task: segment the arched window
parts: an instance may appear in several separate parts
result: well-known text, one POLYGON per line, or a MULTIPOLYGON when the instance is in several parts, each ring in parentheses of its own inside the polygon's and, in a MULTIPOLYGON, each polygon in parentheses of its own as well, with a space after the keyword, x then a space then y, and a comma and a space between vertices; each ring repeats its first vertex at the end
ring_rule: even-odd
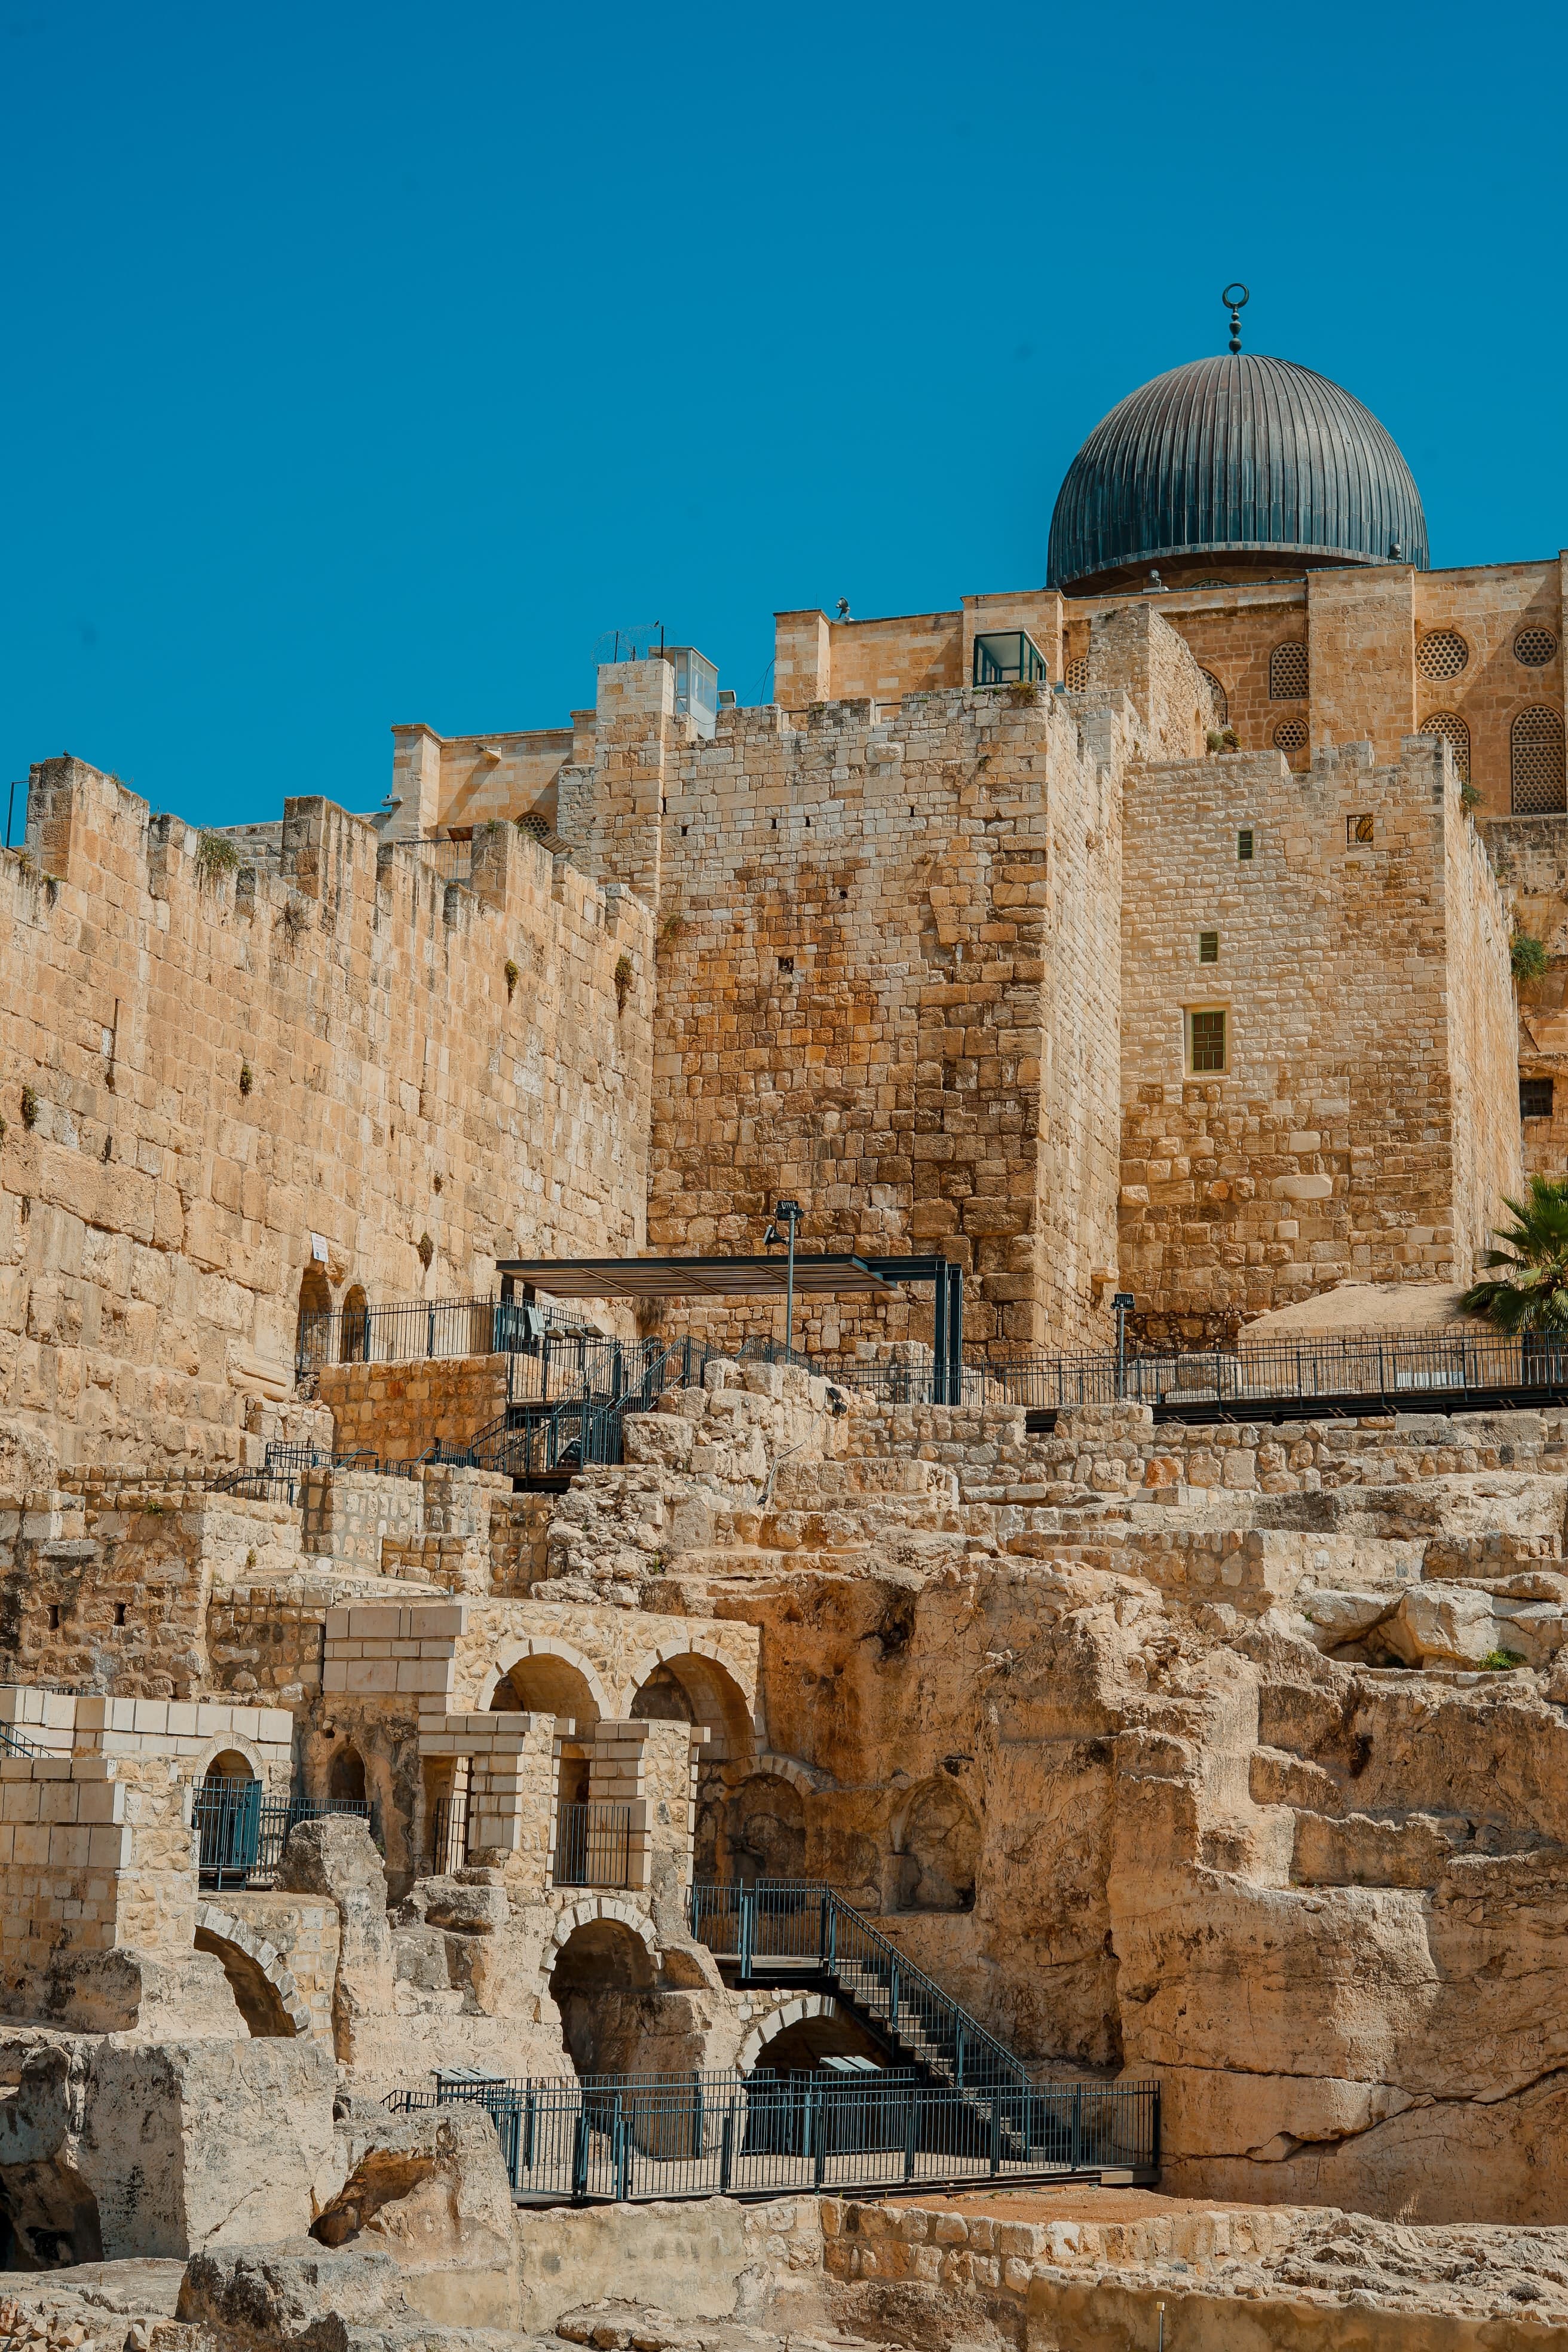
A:
POLYGON ((1218 678, 1209 671, 1200 668, 1200 675, 1206 683, 1209 689, 1213 709, 1213 724, 1220 730, 1228 725, 1228 699, 1226 690, 1218 678))
POLYGON ((1271 699, 1289 700, 1306 698, 1309 692, 1308 648, 1303 641, 1289 641, 1276 646, 1269 656, 1268 691, 1271 699))
POLYGON ((1468 783, 1470 777, 1470 738, 1468 725, 1460 716, 1449 711, 1439 710, 1429 714, 1421 721, 1419 732, 1446 740, 1449 743, 1461 783, 1468 783))
POLYGON ((1510 733, 1511 807, 1515 814, 1559 813, 1564 811, 1564 734, 1562 715, 1551 707, 1539 706, 1520 710, 1512 723, 1510 733))
POLYGON ((341 1319, 340 1360, 345 1363, 368 1360, 369 1327, 366 1293, 362 1286, 356 1284, 350 1288, 343 1299, 341 1319))

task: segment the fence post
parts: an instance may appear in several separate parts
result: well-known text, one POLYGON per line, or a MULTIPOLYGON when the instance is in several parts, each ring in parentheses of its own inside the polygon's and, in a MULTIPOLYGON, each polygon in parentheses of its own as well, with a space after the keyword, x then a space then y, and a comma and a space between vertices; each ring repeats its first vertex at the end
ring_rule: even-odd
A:
POLYGON ((955 2055, 955 2087, 963 2088, 963 2082, 964 2036, 963 2021, 960 2018, 957 2028, 957 2037, 955 2055))
POLYGON ((808 2080, 806 2097, 808 2151, 813 2157, 813 2175, 815 2187, 821 2188, 824 2182, 826 2156, 823 2096, 819 2087, 814 2090, 808 2080))
POLYGON ((574 2202, 585 2202, 587 2190, 589 2135, 587 2114, 581 2103, 574 2126, 572 2178, 572 2195, 574 2202))
POLYGON ((734 2109, 734 2095, 731 2094, 724 2116, 721 2137, 719 2193, 726 2195, 731 2192, 733 2150, 734 2109))
POLYGON ((612 2142, 615 2168, 615 2195, 617 2201, 626 2201, 627 2195, 627 2136, 626 2120, 623 2110, 623 2095, 617 2091, 615 2095, 612 2142))
POLYGON ((896 2031, 898 2025, 900 1984, 898 1965, 896 1959, 891 1966, 889 1979, 889 2029, 896 2031))
POLYGON ((525 2095, 524 2126, 524 2168, 531 2172, 535 2159, 536 2137, 536 2095, 531 2087, 525 2095))
POLYGON ((912 2084, 905 2091, 904 2108, 904 2177, 907 2181, 914 2178, 916 2144, 916 2098, 912 2084))
POLYGON ((1082 2168, 1082 2096, 1081 2086, 1075 2086, 1072 2095, 1069 2159, 1071 2168, 1076 2171, 1082 2168))
POLYGON ((990 2169, 993 2179, 999 2174, 1001 2162, 1001 2115, 1000 2097, 994 2084, 991 2098, 991 2128, 990 2169))
POLYGON ((739 1981, 749 1982, 751 1979, 754 1928, 755 1891, 742 1887, 741 1896, 739 1981))
POLYGON ((826 1948, 823 1955, 825 1967, 827 1973, 837 1976, 837 1900, 830 1889, 823 1900, 826 1916, 826 1948))

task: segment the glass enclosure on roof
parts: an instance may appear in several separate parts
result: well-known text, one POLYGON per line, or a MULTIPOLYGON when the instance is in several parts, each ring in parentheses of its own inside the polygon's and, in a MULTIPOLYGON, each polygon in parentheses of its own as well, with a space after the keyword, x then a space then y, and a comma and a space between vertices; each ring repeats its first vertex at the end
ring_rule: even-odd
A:
POLYGON ((973 646, 973 685, 983 688, 1019 683, 1030 684, 1047 680, 1047 662, 1027 633, 1022 630, 977 635, 973 646))
POLYGON ((716 667, 693 647, 668 647, 667 656, 675 668, 675 708, 677 716, 693 718, 700 734, 710 738, 715 730, 718 709, 718 675, 716 667))

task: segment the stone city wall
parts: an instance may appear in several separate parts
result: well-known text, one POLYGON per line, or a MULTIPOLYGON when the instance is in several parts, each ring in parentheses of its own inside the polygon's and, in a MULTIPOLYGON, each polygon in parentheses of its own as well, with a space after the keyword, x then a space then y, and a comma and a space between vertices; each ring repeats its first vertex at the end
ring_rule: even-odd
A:
POLYGON ((600 889, 505 825, 475 839, 469 883, 447 885, 413 845, 384 846, 374 825, 315 798, 288 802, 277 856, 226 870, 230 852, 79 761, 61 758, 33 770, 26 850, 0 863, 0 1412, 52 1433, 65 1456, 127 1461, 238 1454, 247 1401, 288 1396, 300 1303, 341 1302, 352 1286, 376 1301, 489 1291, 495 1256, 521 1249, 635 1252, 644 1232, 652 974, 650 919, 621 892, 600 889))
MULTIPOLYGON (((1134 721, 1107 718, 1094 757, 1082 752, 1075 721, 1050 695, 942 693, 879 725, 868 705, 835 703, 790 726, 778 709, 721 715, 716 737, 668 751, 667 665, 622 665, 612 730, 601 698, 598 769, 562 788, 563 833, 574 828, 601 872, 660 890, 659 996, 649 1244, 669 1253, 758 1250, 776 1198, 792 1192, 806 1209, 800 1244, 808 1251, 942 1251, 967 1270, 969 1344, 1079 1339, 1100 1329, 1093 1276, 1110 1254, 1110 1076, 1116 1063, 1117 799, 1106 766, 1134 721), (637 671, 647 671, 645 709, 633 698, 637 671)), ((850 1300, 800 1301, 796 1334, 830 1354, 865 1331, 897 1338, 929 1329, 928 1298, 860 1310, 850 1300)), ((778 1326, 772 1304, 690 1318, 729 1336, 778 1326)))
POLYGON ((1123 1149, 1121 1270, 1146 1338, 1215 1343, 1253 1315, 1345 1278, 1467 1283, 1502 1192, 1520 1183, 1507 917, 1443 752, 1417 738, 1392 767, 1373 768, 1363 747, 1319 756, 1309 782, 1289 777, 1275 754, 1212 760, 1135 774, 1128 788, 1123 931, 1123 1149), (1202 1074, 1189 1070, 1185 1020, 1194 1006, 1226 1011, 1227 1068, 1202 1074), (1217 934, 1217 961, 1200 961, 1205 931, 1217 934), (1242 830, 1252 834, 1252 858, 1237 856, 1242 830), (1373 838, 1352 837, 1364 818, 1373 838))

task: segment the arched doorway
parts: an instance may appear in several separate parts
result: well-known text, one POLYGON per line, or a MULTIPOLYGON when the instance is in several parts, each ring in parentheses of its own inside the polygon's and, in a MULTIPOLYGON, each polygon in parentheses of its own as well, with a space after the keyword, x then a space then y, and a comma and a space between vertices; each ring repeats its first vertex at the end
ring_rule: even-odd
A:
POLYGON ((193 1818, 199 1840, 198 1868, 202 1882, 211 1885, 241 1884, 258 1861, 263 1788, 247 1756, 237 1749, 221 1751, 212 1759, 194 1798, 193 1818))
POLYGON ((366 1800, 366 1783, 364 1761, 357 1748, 350 1741, 334 1749, 329 1767, 327 1794, 331 1801, 364 1803, 366 1800))
POLYGON ((367 1297, 363 1286, 356 1284, 350 1287, 343 1299, 340 1321, 340 1360, 346 1363, 369 1360, 369 1323, 367 1297))
POLYGON ((949 1780, 927 1781, 912 1793, 894 1828, 888 1908, 891 1911, 963 1912, 973 1908, 981 1839, 980 1825, 962 1791, 949 1780))
POLYGON ((550 1990, 561 2015, 564 2045, 578 2076, 651 2070, 646 2055, 659 2004, 650 1955, 640 1936, 620 1920, 601 1916, 577 1926, 558 1952, 551 1972, 550 1990))
POLYGON ((889 2063, 886 2053, 849 2012, 828 1997, 816 2004, 816 2012, 802 2016, 764 2039, 754 2058, 753 2073, 766 2074, 823 2070, 824 2061, 833 2056, 871 2060, 879 2069, 889 2063))
POLYGON ((759 1879, 799 1880, 805 1876, 805 1837, 804 1801, 800 1790, 780 1775, 769 1773, 747 1777, 716 1806, 705 1807, 699 1820, 698 1877, 710 1874, 723 1884, 752 1885, 759 1879), (702 1839, 710 1821, 718 1826, 710 1853, 703 1849, 702 1839))
POLYGON ((296 1368, 298 1377, 318 1370, 328 1359, 330 1348, 330 1321, 331 1304, 331 1291, 324 1267, 313 1260, 305 1265, 300 1277, 296 1331, 296 1368))

